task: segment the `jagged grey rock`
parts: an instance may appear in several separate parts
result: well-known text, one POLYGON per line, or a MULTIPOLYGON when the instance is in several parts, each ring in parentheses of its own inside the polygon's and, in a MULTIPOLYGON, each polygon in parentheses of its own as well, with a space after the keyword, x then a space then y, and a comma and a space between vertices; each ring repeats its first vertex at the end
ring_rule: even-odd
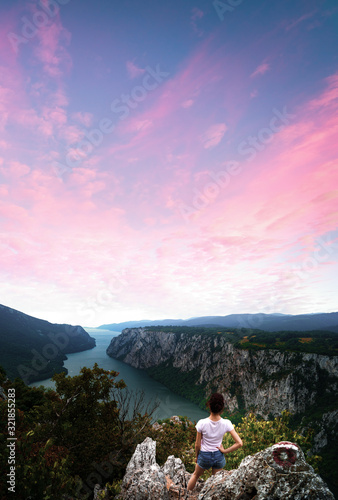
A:
MULTIPOLYGON (((297 445, 287 442, 281 442, 244 459, 237 470, 219 472, 203 483, 199 482, 191 497, 200 500, 246 500, 250 499, 261 500, 323 500, 334 500, 334 496, 320 477, 306 461, 303 452, 297 445)), ((180 459, 170 456, 163 468, 159 467, 155 460, 156 442, 147 437, 137 448, 127 467, 119 499, 142 500, 164 500, 183 499, 186 492, 186 484, 190 476, 180 459)))
POLYGON ((174 485, 186 487, 187 479, 187 473, 184 465, 180 458, 175 458, 172 454, 168 458, 162 469, 164 474, 171 480, 174 485))
POLYGON ((120 498, 128 500, 136 500, 159 499, 169 500, 166 477, 160 467, 156 462, 156 442, 148 437, 142 443, 138 445, 127 467, 125 475, 123 479, 120 498))
POLYGON ((93 500, 99 500, 100 496, 102 497, 102 496, 103 491, 106 496, 106 490, 102 490, 100 484, 95 484, 93 492, 94 496, 93 500))
MULTIPOLYGON (((156 442, 150 438, 146 438, 142 443, 138 445, 127 467, 123 481, 119 498, 125 500, 162 500, 183 499, 186 491, 186 486, 191 474, 187 472, 183 463, 179 458, 175 458, 173 455, 169 457, 162 468, 156 462, 156 442)), ((199 481, 196 488, 196 494, 201 490, 203 483, 199 481)))

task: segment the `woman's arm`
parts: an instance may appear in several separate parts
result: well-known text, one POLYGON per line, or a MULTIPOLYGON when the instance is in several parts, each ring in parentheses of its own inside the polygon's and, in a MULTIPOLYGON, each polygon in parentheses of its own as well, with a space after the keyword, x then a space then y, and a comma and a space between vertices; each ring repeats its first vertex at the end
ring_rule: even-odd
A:
POLYGON ((243 443, 241 439, 235 430, 233 429, 230 433, 233 438, 235 442, 232 446, 226 449, 225 450, 222 443, 220 447, 217 448, 224 454, 227 454, 232 452, 242 447, 243 445, 243 443))
POLYGON ((198 432, 197 432, 195 444, 196 460, 197 462, 198 455, 201 447, 201 443, 202 433, 198 432))

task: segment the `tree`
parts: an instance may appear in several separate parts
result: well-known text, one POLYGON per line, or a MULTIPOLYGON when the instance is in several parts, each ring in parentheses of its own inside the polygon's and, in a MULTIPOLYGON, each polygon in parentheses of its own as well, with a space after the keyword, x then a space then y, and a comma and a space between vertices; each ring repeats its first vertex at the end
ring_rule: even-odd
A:
POLYGON ((177 458, 181 458, 188 472, 193 472, 195 465, 195 459, 194 446, 196 435, 195 423, 190 421, 185 417, 179 416, 157 421, 159 422, 153 426, 151 436, 156 442, 156 454, 157 462, 161 465, 163 465, 169 456, 173 455, 177 458))
POLYGON ((82 368, 78 376, 71 377, 61 373, 53 376, 56 386, 56 390, 47 392, 48 402, 35 409, 35 421, 39 423, 35 429, 35 438, 44 442, 51 438, 54 444, 68 449, 72 475, 78 476, 84 481, 95 469, 96 465, 105 462, 114 466, 110 468, 114 477, 122 477, 125 468, 136 446, 149 432, 151 425, 151 417, 156 408, 156 404, 146 406, 144 413, 144 396, 141 392, 136 398, 127 388, 123 380, 116 381, 117 372, 100 369, 96 363, 93 368, 82 368))

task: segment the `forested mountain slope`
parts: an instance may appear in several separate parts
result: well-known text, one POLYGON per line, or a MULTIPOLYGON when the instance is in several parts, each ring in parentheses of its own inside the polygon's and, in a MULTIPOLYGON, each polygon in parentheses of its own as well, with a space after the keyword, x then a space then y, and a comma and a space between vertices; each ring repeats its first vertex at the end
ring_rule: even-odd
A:
POLYGON ((65 354, 90 349, 95 346, 95 339, 89 336, 87 332, 80 326, 72 326, 64 324, 52 324, 47 321, 35 318, 0 304, 0 363, 5 369, 10 378, 20 377, 27 383, 48 378, 54 374, 66 370, 63 365, 66 358, 65 354))

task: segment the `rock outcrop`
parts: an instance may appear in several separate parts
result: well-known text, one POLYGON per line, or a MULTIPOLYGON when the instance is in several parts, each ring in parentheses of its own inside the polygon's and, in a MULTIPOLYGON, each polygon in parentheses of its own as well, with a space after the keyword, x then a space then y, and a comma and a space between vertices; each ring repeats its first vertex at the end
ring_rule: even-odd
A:
MULTIPOLYGON (((127 467, 123 480, 120 494, 117 498, 121 500, 143 500, 148 499, 165 500, 184 499, 187 485, 191 474, 187 472, 181 459, 170 455, 162 468, 156 462, 156 442, 148 437, 141 444, 137 445, 136 449, 127 467)), ((94 500, 111 500, 112 498, 106 489, 102 489, 98 483, 94 489, 94 500)), ((196 499, 204 484, 201 480, 199 480, 194 491, 194 495, 189 498, 196 499)))
MULTIPOLYGON (((170 455, 162 468, 156 462, 156 442, 150 438, 146 438, 142 443, 138 445, 127 467, 125 475, 123 479, 121 491, 119 498, 125 500, 162 499, 167 500, 184 498, 186 488, 190 475, 186 470, 184 464, 180 459, 170 455)), ((201 489, 203 484, 200 480, 195 490, 196 495, 201 489)))
POLYGON ((257 500, 330 500, 334 500, 334 496, 320 477, 306 461, 303 453, 299 447, 292 443, 284 442, 272 446, 252 456, 246 457, 241 463, 238 469, 229 472, 222 471, 206 481, 199 497, 200 500, 212 500, 218 498, 225 500, 239 499, 244 500, 253 498, 257 500))
POLYGON ((166 478, 164 473, 156 462, 156 442, 150 438, 146 438, 144 442, 138 445, 134 454, 127 467, 122 486, 122 498, 133 500, 139 500, 147 498, 167 498, 166 478))
MULTIPOLYGON (((247 500, 251 499, 260 500, 334 500, 334 496, 323 481, 306 461, 302 450, 295 444, 287 442, 282 442, 268 448, 252 456, 246 457, 241 463, 238 469, 230 471, 222 471, 211 477, 204 482, 199 481, 195 489, 188 499, 209 500, 247 500)), ((147 437, 136 449, 129 463, 123 480, 121 492, 119 496, 120 500, 169 500, 185 498, 187 482, 190 476, 180 459, 170 456, 164 466, 160 467, 156 462, 156 442, 147 437)))

